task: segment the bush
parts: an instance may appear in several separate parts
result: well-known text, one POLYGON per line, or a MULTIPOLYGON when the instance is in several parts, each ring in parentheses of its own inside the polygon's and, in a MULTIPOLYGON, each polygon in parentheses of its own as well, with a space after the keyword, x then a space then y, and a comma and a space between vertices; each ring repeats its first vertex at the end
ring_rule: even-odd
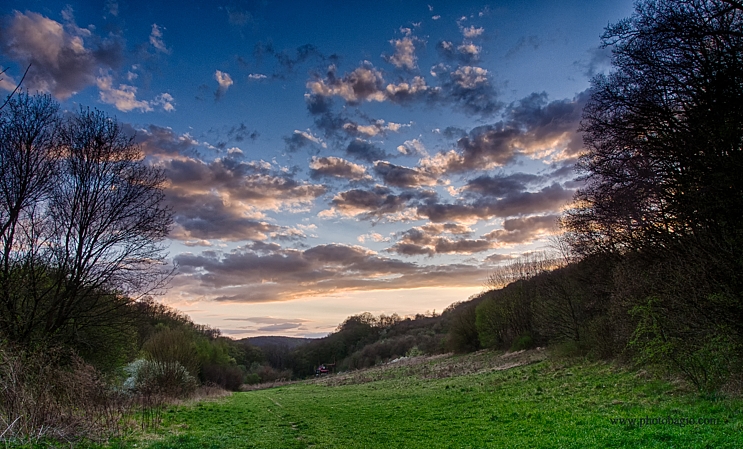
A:
POLYGON ((32 351, 7 347, 0 342, 0 421, 6 424, 0 429, 1 441, 26 441, 30 443, 46 439, 55 439, 70 442, 84 438, 100 441, 121 434, 128 426, 127 418, 131 405, 131 400, 106 384, 98 371, 70 350, 58 348, 42 348, 32 351))
POLYGON ((181 398, 186 397, 193 393, 198 386, 198 382, 183 365, 176 361, 170 362, 164 362, 142 359, 138 359, 126 366, 125 370, 129 376, 124 383, 124 388, 130 392, 144 396, 162 396, 174 398, 181 398))

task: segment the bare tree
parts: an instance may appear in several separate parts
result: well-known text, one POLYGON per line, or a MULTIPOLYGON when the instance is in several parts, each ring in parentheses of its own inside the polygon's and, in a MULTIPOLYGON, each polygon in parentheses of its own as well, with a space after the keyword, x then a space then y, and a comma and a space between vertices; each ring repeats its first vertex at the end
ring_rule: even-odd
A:
POLYGON ((59 116, 56 105, 49 97, 20 94, 9 102, 3 117, 0 139, 3 149, 1 193, 2 205, 3 270, 0 286, 2 314, 0 329, 8 338, 21 343, 47 339, 92 345, 103 327, 121 324, 121 315, 138 296, 163 287, 169 273, 164 267, 165 257, 161 243, 166 236, 172 220, 172 212, 163 205, 165 179, 162 170, 144 164, 142 153, 116 121, 101 112, 84 109, 63 119, 59 116))
POLYGON ((544 251, 536 251, 527 253, 503 265, 496 267, 489 276, 486 285, 489 289, 499 289, 504 287, 511 283, 532 278, 544 272, 550 271, 560 267, 563 263, 562 260, 551 255, 544 251))

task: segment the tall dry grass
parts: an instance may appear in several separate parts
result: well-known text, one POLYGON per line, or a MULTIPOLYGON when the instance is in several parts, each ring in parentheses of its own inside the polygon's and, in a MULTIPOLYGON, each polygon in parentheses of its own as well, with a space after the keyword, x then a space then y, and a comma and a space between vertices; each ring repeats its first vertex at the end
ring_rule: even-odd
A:
POLYGON ((51 439, 59 441, 72 442, 85 438, 97 441, 120 435, 130 427, 134 399, 122 391, 110 388, 96 369, 86 363, 72 351, 59 348, 32 351, 0 346, 0 441, 38 442, 51 439))

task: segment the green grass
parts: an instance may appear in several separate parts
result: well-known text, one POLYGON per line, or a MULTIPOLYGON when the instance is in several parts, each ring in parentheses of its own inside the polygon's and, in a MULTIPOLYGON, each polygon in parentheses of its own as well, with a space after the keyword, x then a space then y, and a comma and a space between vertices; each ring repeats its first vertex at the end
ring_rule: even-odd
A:
POLYGON ((493 366, 497 366, 496 355, 490 354, 434 360, 417 366, 405 366, 349 376, 324 379, 320 382, 296 384, 274 389, 238 393, 222 400, 169 408, 165 413, 163 427, 155 433, 143 436, 136 443, 136 447, 155 448, 456 448, 502 447, 515 448, 657 447, 662 448, 743 448, 742 400, 702 398, 679 385, 657 380, 604 363, 558 365, 545 361, 500 371, 486 370, 455 377, 443 377, 441 367, 461 367, 465 373, 476 357, 493 358, 493 366), (613 424, 612 419, 665 417, 694 419, 709 418, 717 420, 717 424, 663 425, 613 424))

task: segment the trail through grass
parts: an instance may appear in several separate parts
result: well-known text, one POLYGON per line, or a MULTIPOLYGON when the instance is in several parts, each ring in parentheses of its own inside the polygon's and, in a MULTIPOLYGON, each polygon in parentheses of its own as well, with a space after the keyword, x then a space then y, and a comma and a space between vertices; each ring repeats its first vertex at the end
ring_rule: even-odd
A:
POLYGON ((673 383, 649 379, 641 373, 630 372, 610 364, 558 364, 540 360, 531 352, 511 361, 492 353, 434 359, 415 364, 388 367, 271 389, 239 393, 218 401, 171 408, 165 412, 164 427, 154 435, 149 435, 137 442, 137 447, 168 448, 478 448, 484 447, 533 448, 637 447, 650 448, 743 448, 741 400, 703 398, 673 383), (678 424, 612 423, 621 418, 670 418, 678 424), (453 377, 452 367, 471 373, 453 377), (680 419, 693 420, 694 424, 680 425, 680 419), (507 369, 501 368, 530 362, 534 363, 507 369), (698 418, 709 420, 699 425, 698 418))

